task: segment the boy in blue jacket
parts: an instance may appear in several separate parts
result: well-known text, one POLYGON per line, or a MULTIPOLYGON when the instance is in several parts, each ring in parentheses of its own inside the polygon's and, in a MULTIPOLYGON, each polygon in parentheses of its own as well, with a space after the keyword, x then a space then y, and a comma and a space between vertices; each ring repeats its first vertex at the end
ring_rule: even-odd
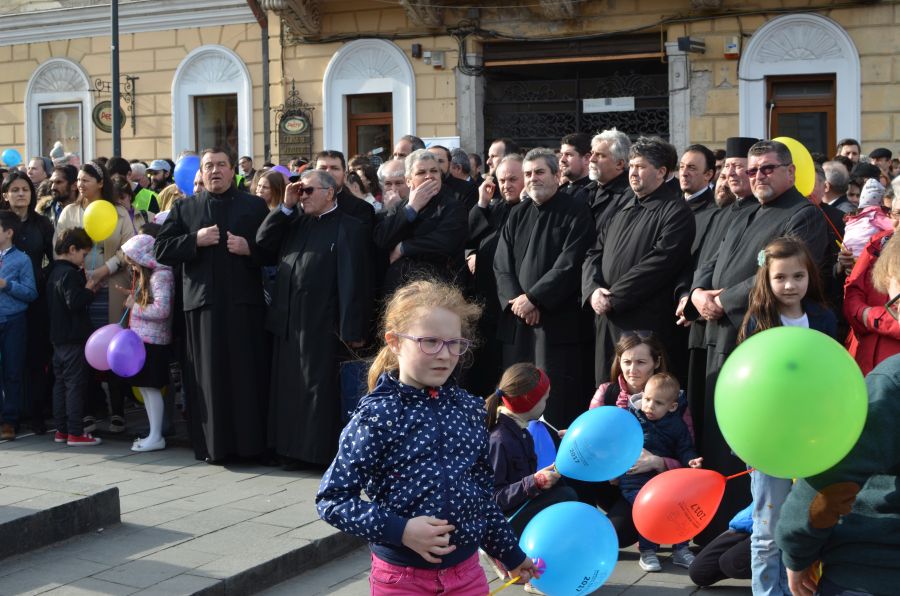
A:
POLYGON ((20 225, 20 218, 11 211, 2 210, 0 214, 0 368, 2 372, 2 410, 0 414, 0 440, 15 440, 23 398, 22 377, 25 357, 27 329, 25 312, 29 303, 38 298, 31 261, 27 255, 13 246, 13 238, 20 225))

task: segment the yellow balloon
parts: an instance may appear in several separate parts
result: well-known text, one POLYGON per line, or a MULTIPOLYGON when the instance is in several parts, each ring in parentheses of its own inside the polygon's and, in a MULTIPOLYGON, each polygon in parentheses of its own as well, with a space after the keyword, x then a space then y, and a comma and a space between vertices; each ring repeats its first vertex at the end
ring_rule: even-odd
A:
MULTIPOLYGON (((140 392, 138 387, 132 387, 132 393, 137 402, 143 404, 144 402, 143 396, 140 392)), ((161 395, 166 396, 168 390, 168 386, 161 388, 161 395)))
POLYGON ((792 157, 792 161, 795 166, 795 186, 802 195, 808 197, 813 191, 815 184, 815 177, 814 162, 809 152, 803 144, 793 138, 787 137, 779 137, 772 140, 782 143, 788 147, 792 157))
POLYGON ((114 231, 117 223, 118 215, 115 206, 111 203, 105 200, 98 199, 93 201, 86 209, 84 213, 83 220, 84 229, 94 242, 100 242, 108 238, 114 231))

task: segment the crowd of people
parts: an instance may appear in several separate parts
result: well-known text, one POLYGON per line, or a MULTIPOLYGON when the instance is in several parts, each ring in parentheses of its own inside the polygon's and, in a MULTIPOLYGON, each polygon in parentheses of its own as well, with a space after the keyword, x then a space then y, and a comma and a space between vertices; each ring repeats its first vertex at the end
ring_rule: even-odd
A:
MULTIPOLYGON (((216 147, 201 151, 193 189, 179 188, 172 176, 178 162, 99 159, 77 167, 40 157, 3 174, 0 238, 0 358, 3 363, 2 439, 13 440, 23 423, 71 446, 96 445, 98 420, 108 419, 107 433, 125 433, 124 405, 133 386, 143 398, 151 433, 134 441, 134 451, 163 450, 179 391, 195 456, 212 464, 248 459, 291 469, 326 469, 318 504, 325 519, 374 542, 373 577, 401 566, 469 566, 482 537, 494 561, 527 579, 534 571, 514 542, 527 520, 549 504, 576 499, 601 506, 614 524, 622 547, 639 542, 643 570, 659 572, 658 546, 636 533, 630 507, 643 483, 666 469, 703 466, 730 475, 746 469, 719 432, 714 409, 717 374, 741 340, 780 324, 817 329, 845 343, 865 374, 900 350, 895 286, 872 279, 900 220, 900 165, 884 147, 863 155, 858 140, 843 139, 834 157, 815 156, 815 187, 805 196, 795 188, 797 165, 788 147, 776 141, 733 137, 722 151, 692 144, 680 154, 667 141, 611 130, 562 136, 559 147, 521 150, 513 139, 495 139, 485 158, 403 136, 388 160, 325 149, 311 158, 254 168, 253 159, 216 147), (632 411, 645 433, 644 451, 627 475, 610 483, 588 484, 562 479, 552 467, 539 469, 525 427, 539 418, 556 440, 582 411, 605 405, 632 411), (134 378, 89 369, 84 348, 93 331, 115 322, 131 327, 144 342, 148 360, 134 378), (96 200, 115 207, 116 225, 108 238, 94 243, 84 230, 86 209, 96 200), (341 370, 359 360, 367 362, 369 390, 342 435, 344 402, 366 392, 341 370), (496 500, 484 505, 477 496, 483 473, 496 500), (400 498, 402 483, 430 486, 400 498), (451 487, 444 481, 462 475, 469 479, 451 487), (372 503, 358 500, 366 484, 372 503)), ((729 549, 729 569, 752 569, 755 593, 788 593, 786 572, 772 537, 792 483, 757 473, 729 482, 720 511, 695 543, 716 546, 752 501, 751 538, 724 544, 746 546, 747 565, 738 565, 729 549)), ((687 544, 679 544, 672 562, 716 578, 708 551, 696 560, 687 544)))

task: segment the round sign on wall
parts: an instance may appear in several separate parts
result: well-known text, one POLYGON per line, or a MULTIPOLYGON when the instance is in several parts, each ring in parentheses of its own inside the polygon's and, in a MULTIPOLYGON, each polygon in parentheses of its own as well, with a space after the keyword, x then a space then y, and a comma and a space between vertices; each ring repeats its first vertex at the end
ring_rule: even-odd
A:
POLYGON ((292 116, 288 116, 283 119, 280 126, 283 133, 289 135, 297 135, 305 133, 309 127, 309 122, 306 117, 299 115, 292 116))
MULTIPOLYGON (((92 114, 92 119, 96 127, 103 131, 108 133, 112 131, 112 119, 113 121, 112 105, 110 100, 105 100, 97 104, 94 108, 92 114)), ((126 120, 125 112, 119 107, 120 117, 120 128, 124 127, 126 120)))

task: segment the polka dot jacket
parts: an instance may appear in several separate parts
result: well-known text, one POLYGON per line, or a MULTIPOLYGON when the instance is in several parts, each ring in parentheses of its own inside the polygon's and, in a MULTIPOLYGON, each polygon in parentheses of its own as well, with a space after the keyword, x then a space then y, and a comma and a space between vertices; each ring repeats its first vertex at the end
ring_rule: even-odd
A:
POLYGON ((446 568, 465 560, 481 548, 511 569, 520 565, 525 558, 510 527, 492 497, 493 473, 488 460, 488 438, 483 400, 467 393, 451 380, 440 388, 418 389, 405 385, 386 373, 380 377, 375 390, 362 399, 351 420, 341 434, 338 454, 322 479, 316 501, 318 512, 322 519, 345 532, 365 538, 376 556, 393 564, 425 568, 433 567, 446 568), (420 555, 402 545, 402 535, 408 519, 425 515, 447 520, 456 527, 449 542, 458 547, 437 565, 426 562, 420 555), (369 500, 361 497, 363 489, 369 500))

